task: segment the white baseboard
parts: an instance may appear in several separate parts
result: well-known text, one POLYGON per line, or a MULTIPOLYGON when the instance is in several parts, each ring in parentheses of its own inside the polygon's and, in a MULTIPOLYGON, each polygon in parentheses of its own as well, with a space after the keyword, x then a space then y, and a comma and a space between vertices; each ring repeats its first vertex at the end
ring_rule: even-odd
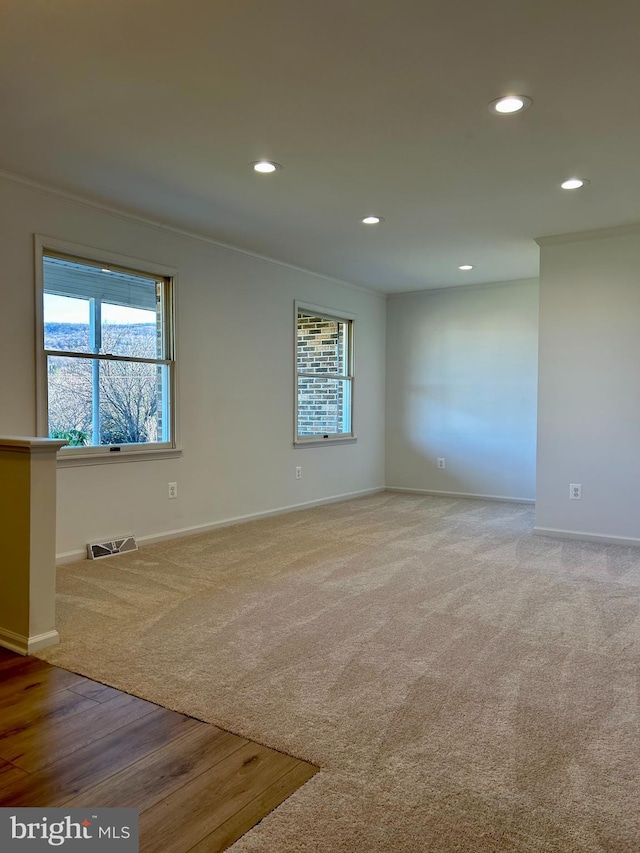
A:
POLYGON ((534 535, 545 536, 555 538, 606 544, 613 544, 631 546, 636 547, 640 546, 640 538, 611 536, 603 534, 596 534, 584 532, 542 527, 536 526, 533 530, 534 535))
MULTIPOLYGON (((171 530, 160 533, 137 537, 138 545, 147 545, 182 537, 204 533, 225 527, 312 508, 319 506, 353 499, 384 492, 385 487, 379 487, 320 499, 299 504, 276 508, 271 510, 229 518, 220 521, 171 530)), ((86 547, 77 550, 61 553, 56 556, 56 565, 79 561, 87 558, 86 547)), ((108 535, 105 540, 109 539, 108 535)))
POLYGON ((41 634, 28 637, 14 632, 7 629, 0 628, 0 646, 22 655, 29 655, 39 650, 58 643, 59 639, 58 631, 54 630, 41 634))
POLYGON ((394 492, 429 495, 439 497, 476 499, 516 503, 535 504, 535 499, 521 497, 484 494, 469 493, 446 491, 418 489, 393 486, 387 486, 386 491, 394 492))

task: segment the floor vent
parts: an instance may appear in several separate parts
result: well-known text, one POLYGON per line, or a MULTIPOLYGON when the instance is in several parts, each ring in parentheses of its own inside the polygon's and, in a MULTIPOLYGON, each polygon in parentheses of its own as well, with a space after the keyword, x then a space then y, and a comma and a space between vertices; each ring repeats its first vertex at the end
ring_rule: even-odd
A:
POLYGON ((87 554, 89 559, 100 559, 117 555, 117 554, 139 550, 134 536, 128 536, 119 539, 98 543, 89 543, 87 546, 87 554))

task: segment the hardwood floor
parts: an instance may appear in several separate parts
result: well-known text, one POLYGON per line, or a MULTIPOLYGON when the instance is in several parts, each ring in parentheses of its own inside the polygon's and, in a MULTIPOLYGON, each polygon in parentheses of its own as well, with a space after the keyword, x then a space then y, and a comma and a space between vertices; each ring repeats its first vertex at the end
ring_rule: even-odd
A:
POLYGON ((0 648, 0 806, 137 807, 140 812, 140 850, 146 853, 214 853, 228 847, 318 771, 315 766, 251 742, 216 727, 173 712, 30 657, 22 657, 0 648))

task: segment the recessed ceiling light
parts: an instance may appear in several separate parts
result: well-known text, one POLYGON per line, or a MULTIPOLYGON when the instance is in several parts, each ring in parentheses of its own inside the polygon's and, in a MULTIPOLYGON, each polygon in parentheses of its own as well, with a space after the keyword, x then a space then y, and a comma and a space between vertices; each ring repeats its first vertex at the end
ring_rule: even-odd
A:
POLYGON ((503 115, 512 114, 523 111, 529 107, 532 102, 529 97, 522 95, 510 95, 496 99, 489 104, 489 110, 496 114, 503 115))
POLYGON ((568 190, 578 189, 588 184, 590 182, 586 179, 576 178, 571 178, 566 180, 561 183, 561 188, 568 190))
POLYGON ((475 266, 468 264, 464 264, 459 266, 459 270, 466 271, 472 270, 475 266))
POLYGON ((374 215, 370 215, 362 218, 361 221, 363 224, 370 225, 378 224, 384 221, 383 217, 379 217, 374 215))
POLYGON ((282 168, 279 164, 272 161, 262 160, 261 161, 257 161, 250 164, 254 170, 259 173, 272 173, 282 168))

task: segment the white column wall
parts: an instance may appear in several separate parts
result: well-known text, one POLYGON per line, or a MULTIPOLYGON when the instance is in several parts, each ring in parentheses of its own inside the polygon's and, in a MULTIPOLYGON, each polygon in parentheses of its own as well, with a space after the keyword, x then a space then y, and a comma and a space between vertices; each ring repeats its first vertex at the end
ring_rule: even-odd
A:
POLYGON ((640 228, 541 239, 539 416, 536 526, 539 531, 640 543, 640 228), (582 485, 582 500, 569 500, 569 485, 574 483, 582 485))

